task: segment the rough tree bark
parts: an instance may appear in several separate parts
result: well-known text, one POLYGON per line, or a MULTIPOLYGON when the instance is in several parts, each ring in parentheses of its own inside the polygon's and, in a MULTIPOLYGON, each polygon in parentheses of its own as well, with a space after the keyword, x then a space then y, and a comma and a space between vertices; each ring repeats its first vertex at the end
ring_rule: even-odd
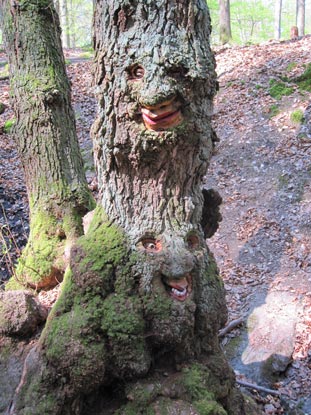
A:
POLYGON ((298 32, 299 36, 304 36, 305 32, 305 0, 296 0, 296 25, 298 28, 298 32))
POLYGON ((26 359, 22 378, 8 413, 22 415, 117 414, 220 414, 242 415, 247 413, 244 400, 235 387, 235 380, 219 346, 217 334, 227 315, 223 287, 212 255, 207 248, 204 236, 211 235, 217 226, 219 198, 212 190, 202 192, 202 177, 206 172, 213 145, 214 136, 210 123, 212 100, 216 90, 215 62, 209 46, 210 22, 205 0, 130 0, 101 0, 96 2, 94 43, 96 51, 95 80, 99 105, 98 116, 93 128, 97 169, 100 182, 101 197, 90 224, 71 250, 71 268, 67 271, 60 296, 50 315, 39 340, 26 359))
POLYGON ((221 44, 225 44, 229 42, 232 38, 231 28, 230 7, 230 0, 219 0, 219 26, 220 40, 221 44))
MULTIPOLYGON (((30 207, 30 233, 27 246, 24 251, 16 271, 19 282, 34 288, 40 288, 57 284, 62 278, 66 264, 65 251, 69 249, 72 240, 82 234, 82 217, 92 206, 92 200, 83 171, 83 165, 76 134, 74 117, 70 97, 70 86, 66 75, 64 60, 61 48, 58 17, 54 9, 52 0, 31 0, 20 2, 11 2, 2 0, 4 15, 4 32, 10 66, 10 82, 16 120, 14 136, 22 163, 30 207)), ((6 288, 12 288, 15 283, 13 278, 6 288)))

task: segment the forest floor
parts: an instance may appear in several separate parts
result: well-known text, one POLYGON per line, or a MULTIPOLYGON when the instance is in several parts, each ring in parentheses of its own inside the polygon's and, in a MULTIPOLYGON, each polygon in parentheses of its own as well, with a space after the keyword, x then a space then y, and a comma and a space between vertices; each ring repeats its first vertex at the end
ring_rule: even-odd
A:
MULTIPOLYGON (((216 50, 217 71, 221 88, 215 100, 214 126, 220 140, 216 147, 206 178, 206 186, 216 188, 223 198, 222 212, 223 220, 218 231, 207 243, 215 255, 225 284, 230 321, 238 319, 243 322, 223 338, 222 342, 239 380, 268 387, 276 391, 277 395, 252 389, 252 395, 261 405, 265 414, 311 414, 311 157, 310 105, 311 93, 300 90, 296 81, 310 63, 311 37, 307 36, 298 40, 243 47, 229 47, 216 50), (290 344, 290 357, 284 367, 274 374, 274 380, 269 382, 242 356, 251 343, 259 339, 267 350, 266 344, 276 342, 269 331, 262 332, 262 327, 250 335, 256 309, 260 314, 273 317, 273 322, 285 331, 292 340, 290 344), (292 88, 290 95, 274 98, 270 95, 272 85, 284 81, 287 88, 292 88), (293 114, 304 114, 305 122, 293 119, 293 114), (288 328, 286 320, 294 323, 288 328), (271 305, 278 306, 277 312, 271 305)), ((20 163, 5 123, 14 116, 9 101, 9 82, 5 79, 0 81, 0 100, 6 107, 0 118, 0 247, 0 279, 3 283, 8 277, 20 249, 25 243, 28 231, 27 201, 20 163)), ((67 52, 65 57, 75 59, 67 68, 72 85, 78 135, 86 164, 88 180, 90 184, 94 178, 89 130, 95 115, 96 106, 91 87, 91 62, 77 62, 76 57, 67 52)), ((0 53, 0 79, 6 56, 0 53)), ((281 340, 284 333, 274 330, 281 340)), ((269 326, 269 320, 261 324, 269 326)))

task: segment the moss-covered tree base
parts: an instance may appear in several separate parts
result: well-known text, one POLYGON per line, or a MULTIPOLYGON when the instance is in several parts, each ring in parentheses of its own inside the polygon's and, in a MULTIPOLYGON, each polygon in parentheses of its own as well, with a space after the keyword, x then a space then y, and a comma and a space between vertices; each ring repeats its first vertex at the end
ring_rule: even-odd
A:
POLYGON ((202 263, 205 268, 199 272, 205 283, 199 289, 206 295, 199 297, 195 294, 184 301, 179 301, 170 296, 157 276, 155 262, 161 264, 161 258, 153 258, 150 264, 144 254, 132 249, 129 240, 119 227, 110 222, 101 207, 97 209, 87 234, 78 239, 71 253, 71 268, 67 269, 62 287, 62 292, 49 317, 39 341, 27 357, 23 377, 14 402, 14 415, 39 415, 105 414, 128 415, 149 414, 242 415, 247 413, 242 395, 236 390, 234 376, 219 347, 216 334, 218 327, 217 321, 223 306, 221 289, 217 268, 211 257, 207 256, 202 263), (153 283, 146 289, 146 277, 153 272, 153 283), (209 288, 210 294, 205 291, 205 285, 209 288))
MULTIPOLYGON (((32 209, 29 238, 16 267, 15 274, 6 285, 6 290, 15 290, 27 288, 36 290, 52 288, 63 280, 64 273, 69 261, 69 253, 72 245, 77 238, 83 234, 82 221, 82 212, 77 211, 74 207, 70 207, 70 203, 66 203, 68 208, 64 207, 57 212, 53 209, 48 210, 47 207, 32 209)), ((90 197, 89 209, 93 203, 90 197)))

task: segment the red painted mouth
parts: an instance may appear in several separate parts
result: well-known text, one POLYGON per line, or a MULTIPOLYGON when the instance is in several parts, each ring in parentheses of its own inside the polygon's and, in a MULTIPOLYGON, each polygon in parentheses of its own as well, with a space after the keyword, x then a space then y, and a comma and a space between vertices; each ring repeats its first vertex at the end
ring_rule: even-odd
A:
POLYGON ((175 299, 179 301, 184 301, 188 298, 192 291, 192 279, 190 275, 187 275, 187 276, 181 279, 170 280, 165 278, 162 279, 162 280, 167 291, 170 296, 175 299))
POLYGON ((180 103, 174 98, 171 99, 160 104, 155 106, 145 106, 141 108, 142 117, 145 125, 147 129, 155 131, 160 131, 175 127, 179 125, 182 122, 183 118, 182 114, 180 110, 180 103))

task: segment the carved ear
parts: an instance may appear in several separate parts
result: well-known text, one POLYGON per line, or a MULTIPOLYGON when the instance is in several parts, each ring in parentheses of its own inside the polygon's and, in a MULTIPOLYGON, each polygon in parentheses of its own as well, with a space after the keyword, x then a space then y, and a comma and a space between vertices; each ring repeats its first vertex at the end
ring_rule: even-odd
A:
POLYGON ((222 219, 219 206, 221 205, 222 199, 220 195, 216 190, 212 189, 202 189, 204 201, 202 213, 201 224, 204 233, 204 237, 208 238, 212 237, 219 227, 219 223, 222 219))

